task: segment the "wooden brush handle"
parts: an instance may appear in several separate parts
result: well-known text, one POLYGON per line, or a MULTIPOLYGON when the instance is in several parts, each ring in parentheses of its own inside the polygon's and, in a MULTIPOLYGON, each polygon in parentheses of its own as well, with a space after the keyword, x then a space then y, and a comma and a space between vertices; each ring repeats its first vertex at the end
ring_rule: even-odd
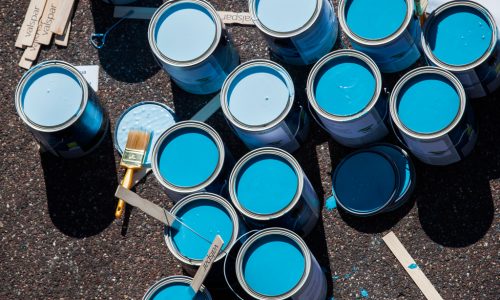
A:
MULTIPOLYGON (((128 168, 123 179, 121 184, 124 188, 129 189, 133 186, 133 181, 134 169, 130 168, 128 168)), ((125 210, 125 206, 126 204, 124 200, 120 199, 119 200, 115 213, 115 218, 117 219, 121 218, 125 210)))

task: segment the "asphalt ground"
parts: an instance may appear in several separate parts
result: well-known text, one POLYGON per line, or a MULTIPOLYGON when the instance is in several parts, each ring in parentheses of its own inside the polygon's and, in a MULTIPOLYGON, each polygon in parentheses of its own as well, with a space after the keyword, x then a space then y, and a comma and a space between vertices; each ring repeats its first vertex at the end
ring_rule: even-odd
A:
MULTIPOLYGON (((119 168, 120 157, 113 147, 111 133, 121 112, 134 103, 149 100, 165 103, 175 110, 180 119, 188 119, 214 96, 194 96, 180 90, 158 66, 151 55, 146 36, 148 21, 127 20, 111 34, 105 47, 98 51, 87 42, 91 32, 102 32, 114 23, 112 7, 99 1, 79 1, 73 21, 69 47, 44 47, 38 60, 61 59, 76 65, 100 64, 98 97, 111 118, 111 129, 102 145, 92 154, 77 160, 62 160, 38 151, 37 144, 14 110, 14 90, 24 70, 16 66, 23 52, 13 46, 29 1, 5 0, 0 3, 1 28, 0 45, 1 96, 0 131, 1 156, 0 200, 0 299, 139 299, 152 284, 163 277, 183 273, 181 265, 168 251, 164 243, 161 223, 136 209, 128 209, 126 221, 115 221, 113 217, 116 200, 112 195, 123 173, 119 168)), ((428 166, 416 161, 417 187, 409 203, 393 213, 362 219, 352 217, 336 209, 323 208, 321 222, 306 241, 327 274, 330 295, 337 299, 424 299, 422 294, 380 238, 393 230, 444 299, 499 299, 499 235, 498 208, 500 200, 500 92, 489 97, 472 101, 480 132, 478 143, 472 155, 460 163, 445 167, 428 166)), ((309 139, 295 155, 322 200, 331 196, 331 172, 341 159, 353 150, 340 146, 313 123, 309 139)), ((255 27, 232 25, 228 29, 243 61, 270 57, 264 41, 255 27)), ((235 158, 240 157, 248 151, 231 131, 219 110, 207 122, 218 130, 235 158)), ((152 174, 135 189, 141 196, 165 207, 173 206, 152 174)), ((285 66, 293 76, 299 101, 305 100, 305 83, 310 67, 296 68, 285 66)), ((246 0, 215 0, 211 3, 220 11, 247 11, 246 0)), ((402 73, 384 77, 384 85, 390 90, 402 73)), ((161 1, 142 1, 137 5, 158 6, 161 1)), ((348 45, 344 35, 335 48, 348 45)), ((217 299, 229 299, 233 297, 221 293, 217 299)), ((385 141, 398 143, 392 135, 385 141)))

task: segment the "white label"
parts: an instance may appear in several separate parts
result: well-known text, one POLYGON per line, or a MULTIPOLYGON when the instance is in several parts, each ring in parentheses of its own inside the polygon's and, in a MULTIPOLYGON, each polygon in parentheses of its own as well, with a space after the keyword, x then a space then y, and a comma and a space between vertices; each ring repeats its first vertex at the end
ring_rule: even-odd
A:
POLYGON ((82 74, 94 91, 98 92, 99 74, 99 66, 97 65, 84 65, 82 66, 76 66, 76 69, 82 74))

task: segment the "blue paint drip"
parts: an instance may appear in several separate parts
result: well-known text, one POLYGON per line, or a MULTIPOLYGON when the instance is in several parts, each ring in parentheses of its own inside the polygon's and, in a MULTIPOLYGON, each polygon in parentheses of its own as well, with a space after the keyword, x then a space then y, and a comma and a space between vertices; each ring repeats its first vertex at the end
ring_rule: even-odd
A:
POLYGON ((367 292, 365 289, 363 289, 359 292, 361 292, 361 296, 364 298, 368 298, 369 296, 368 290, 367 292))
POLYGON ((335 197, 332 196, 326 200, 325 207, 330 211, 336 208, 337 206, 335 197))
POLYGON ((418 265, 414 263, 411 264, 407 267, 410 269, 417 269, 418 267, 418 265))

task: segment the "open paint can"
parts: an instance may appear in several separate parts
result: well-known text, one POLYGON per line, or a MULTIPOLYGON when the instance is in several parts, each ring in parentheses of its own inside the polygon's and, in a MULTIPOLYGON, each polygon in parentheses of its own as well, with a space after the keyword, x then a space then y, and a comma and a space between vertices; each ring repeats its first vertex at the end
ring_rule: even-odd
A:
POLYGON ((477 128, 472 110, 467 101, 465 91, 457 77, 448 71, 434 67, 422 67, 409 72, 398 81, 391 95, 390 102, 390 112, 392 121, 397 129, 396 134, 404 145, 422 162, 433 165, 448 165, 459 161, 472 152, 477 139, 477 128))
POLYGON ((253 299, 266 300, 290 299, 299 300, 326 300, 327 289, 326 278, 319 264, 303 240, 295 233, 289 230, 281 228, 269 228, 257 232, 246 240, 239 251, 236 260, 236 274, 238 283, 249 297, 253 299))
POLYGON ((433 11, 427 20, 423 30, 422 47, 430 64, 450 71, 460 80, 469 98, 483 97, 497 89, 500 85, 500 47, 498 29, 493 17, 487 9, 476 2, 468 1, 453 1, 442 5, 433 11))
POLYGON ((205 123, 194 121, 182 121, 167 129, 158 139, 154 146, 151 160, 153 172, 158 181, 164 186, 169 197, 175 202, 187 195, 197 192, 204 191, 220 194, 227 188, 227 177, 234 163, 231 155, 226 150, 221 138, 215 130, 205 123))
POLYGON ((401 71, 409 67, 417 61, 420 57, 419 44, 421 32, 419 20, 415 10, 415 5, 413 0, 387 0, 380 2, 375 2, 372 0, 340 0, 339 5, 339 20, 341 28, 346 34, 351 42, 353 48, 367 54, 375 61, 382 72, 387 73, 392 73, 401 71))
POLYGON ((220 235, 224 243, 218 255, 214 260, 214 264, 211 270, 211 274, 207 279, 208 282, 223 282, 223 266, 226 249, 230 249, 237 240, 246 230, 238 215, 229 202, 220 196, 209 193, 197 193, 184 198, 173 206, 170 212, 183 222, 174 226, 165 227, 164 236, 166 244, 169 250, 177 259, 183 263, 184 270, 193 276, 205 257, 216 235, 220 235))
POLYGON ((123 112, 116 123, 114 135, 114 143, 115 147, 120 154, 122 154, 126 146, 129 130, 142 129, 150 132, 150 145, 147 151, 147 155, 144 161, 144 165, 147 167, 151 167, 152 148, 161 135, 169 128, 174 125, 176 121, 174 112, 166 105, 158 102, 149 101, 145 101, 133 105, 123 112))
POLYGON ((296 65, 307 65, 312 64, 329 52, 334 46, 338 33, 338 22, 332 4, 329 0, 297 0, 292 3, 288 0, 249 0, 249 11, 256 26, 260 30, 267 42, 273 54, 285 63, 296 65))
POLYGON ((224 25, 216 11, 209 3, 203 0, 183 0, 179 1, 169 1, 160 6, 153 16, 149 24, 148 35, 149 44, 155 57, 178 86, 189 93, 198 94, 208 94, 216 92, 220 89, 225 78, 239 64, 239 56, 232 44, 224 25))
POLYGON ((41 63, 28 70, 21 79, 16 89, 15 98, 15 103, 18 114, 44 149, 57 156, 65 158, 75 158, 83 156, 96 148, 104 138, 108 129, 109 121, 102 107, 99 103, 96 95, 83 76, 75 67, 68 63, 54 60, 41 63))
POLYGON ((385 123, 388 112, 388 105, 385 93, 382 93, 382 81, 381 74, 375 62, 366 55, 358 51, 352 50, 338 50, 329 54, 318 61, 311 71, 308 79, 306 88, 309 104, 312 109, 311 113, 322 127, 340 144, 350 147, 359 147, 379 140, 386 136, 389 131, 385 123))
POLYGON ((182 276, 178 275, 176 276, 171 276, 164 278, 160 280, 150 287, 142 299, 145 300, 212 300, 212 297, 207 289, 202 285, 199 292, 196 295, 190 286, 193 280, 193 278, 186 276, 182 276))
POLYGON ((315 226, 320 216, 320 203, 317 195, 307 177, 298 163, 292 155, 283 150, 275 148, 261 148, 250 152, 237 162, 230 176, 229 183, 229 191, 232 202, 248 224, 257 228, 276 226, 287 228, 303 236, 309 234, 315 226))
POLYGON ((239 66, 228 76, 223 85, 220 98, 222 110, 228 122, 243 142, 251 149, 268 146, 278 147, 292 152, 298 149, 307 136, 309 125, 308 115, 303 108, 294 102, 295 91, 292 79, 286 70, 278 64, 268 60, 252 60, 239 66))

